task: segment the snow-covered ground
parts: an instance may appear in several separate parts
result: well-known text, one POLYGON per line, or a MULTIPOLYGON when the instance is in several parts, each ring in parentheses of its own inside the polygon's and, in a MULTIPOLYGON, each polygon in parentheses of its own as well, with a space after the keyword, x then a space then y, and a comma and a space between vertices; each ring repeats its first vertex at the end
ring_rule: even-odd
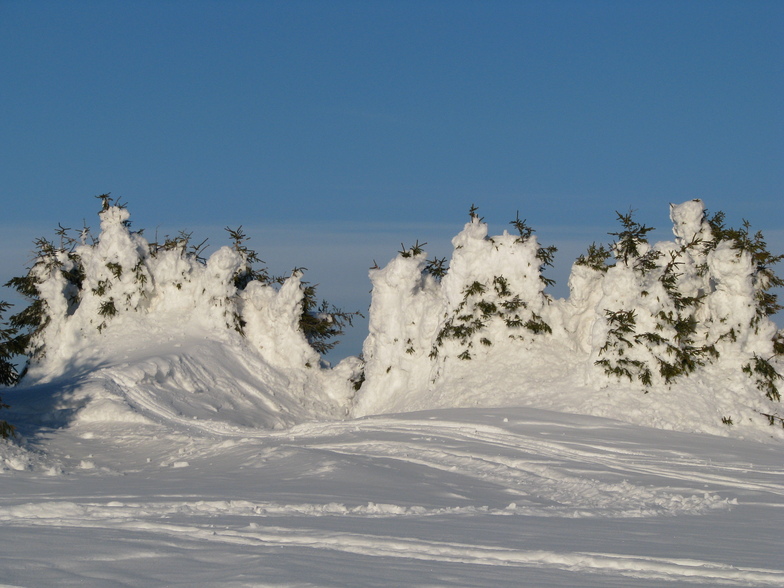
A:
POLYGON ((128 211, 108 206, 101 213, 101 238, 44 253, 31 271, 47 318, 33 339, 30 368, 19 387, 2 390, 2 417, 17 427, 18 438, 0 442, 0 578, 2 586, 686 586, 784 586, 784 467, 779 386, 782 360, 773 343, 780 333, 758 305, 768 280, 746 250, 710 239, 701 201, 671 207, 676 241, 641 247, 629 264, 616 243, 616 265, 575 264, 569 300, 545 296, 540 271, 545 251, 527 231, 487 238, 487 227, 475 215, 457 236, 448 274, 436 276, 417 245, 370 274, 374 294, 363 358, 347 358, 333 368, 323 363, 300 327, 303 295, 299 271, 282 282, 248 280, 248 256, 240 245, 221 248, 202 263, 180 241, 157 247, 127 228, 128 211), (628 329, 609 315, 634 318, 628 329))
POLYGON ((779 445, 644 428, 606 419, 525 408, 451 409, 341 421, 306 423, 278 432, 238 427, 217 430, 209 421, 159 418, 157 423, 82 422, 60 429, 43 427, 32 418, 19 424, 28 441, 25 449, 3 443, 0 503, 0 567, 3 585, 14 586, 597 586, 784 586, 781 531, 784 520, 784 470, 779 445))

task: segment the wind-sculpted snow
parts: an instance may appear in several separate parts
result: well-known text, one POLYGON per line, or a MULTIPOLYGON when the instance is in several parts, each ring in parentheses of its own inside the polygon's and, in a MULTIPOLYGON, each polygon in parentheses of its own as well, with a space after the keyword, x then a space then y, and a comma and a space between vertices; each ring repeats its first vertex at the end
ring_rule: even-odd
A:
POLYGON ((778 544, 784 504, 784 474, 776 445, 642 428, 610 420, 530 409, 454 409, 348 421, 308 422, 277 432, 241 427, 188 427, 185 421, 148 419, 145 424, 80 419, 66 429, 43 429, 31 422, 21 424, 29 440, 27 449, 2 444, 6 464, 30 454, 23 467, 7 468, 1 475, 4 491, 0 499, 0 563, 5 584, 21 586, 75 583, 86 586, 172 585, 239 586, 280 585, 341 586, 421 585, 498 586, 781 586, 784 579, 778 544))

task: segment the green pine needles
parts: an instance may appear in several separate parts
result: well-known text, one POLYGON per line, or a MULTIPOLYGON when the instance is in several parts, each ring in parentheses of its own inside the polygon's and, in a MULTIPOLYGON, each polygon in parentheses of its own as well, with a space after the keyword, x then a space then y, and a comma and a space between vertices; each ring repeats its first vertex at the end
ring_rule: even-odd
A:
MULTIPOLYGON (((0 385, 5 386, 12 386, 17 382, 20 376, 13 361, 14 358, 24 353, 24 344, 18 335, 18 330, 2 321, 3 315, 11 305, 5 301, 0 301, 0 337, 0 385)), ((0 420, 0 438, 7 438, 14 435, 14 427, 4 420, 0 420)), ((0 399, 0 410, 10 408, 0 399)))
MULTIPOLYGON (((656 378, 668 385, 693 373, 701 367, 720 358, 721 345, 735 344, 744 328, 758 334, 762 319, 782 309, 772 289, 784 285, 784 281, 775 274, 772 266, 784 259, 784 255, 772 255, 761 232, 752 233, 748 222, 744 221, 740 229, 726 228, 721 211, 709 218, 703 211, 701 235, 711 235, 704 240, 698 235, 682 240, 677 248, 664 251, 650 246, 646 236, 654 229, 634 220, 631 213, 616 213, 623 230, 609 234, 617 238, 610 246, 591 244, 587 253, 577 259, 576 263, 606 275, 610 271, 631 271, 639 293, 638 307, 605 308, 606 335, 595 362, 608 376, 640 382, 646 394, 656 378), (731 321, 730 317, 712 316, 704 304, 716 286, 708 262, 710 255, 723 243, 728 243, 737 254, 738 264, 749 263, 748 270, 742 264, 737 271, 750 273, 753 286, 754 315, 748 324, 733 324, 722 331, 720 326, 731 321), (626 270, 620 270, 608 261, 611 255, 626 270)), ((778 387, 782 378, 769 359, 754 353, 742 369, 769 400, 779 402, 781 397, 778 387)), ((775 357, 784 354, 784 334, 778 330, 770 343, 775 357)), ((766 415, 773 422, 781 419, 776 415, 766 415)))

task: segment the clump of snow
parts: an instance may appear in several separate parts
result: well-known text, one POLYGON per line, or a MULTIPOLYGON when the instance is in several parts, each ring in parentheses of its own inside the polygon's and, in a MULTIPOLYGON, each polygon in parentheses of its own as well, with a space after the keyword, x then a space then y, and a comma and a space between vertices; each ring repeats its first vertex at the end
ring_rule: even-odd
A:
POLYGON ((60 465, 50 458, 36 451, 31 450, 23 444, 19 444, 10 439, 0 439, 0 474, 15 472, 34 472, 49 476, 55 476, 63 473, 60 465))

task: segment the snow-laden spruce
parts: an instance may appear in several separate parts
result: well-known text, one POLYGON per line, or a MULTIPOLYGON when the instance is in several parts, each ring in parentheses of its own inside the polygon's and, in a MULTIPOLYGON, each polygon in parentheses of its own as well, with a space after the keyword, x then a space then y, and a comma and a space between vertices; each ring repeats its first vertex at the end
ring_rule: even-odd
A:
POLYGON ((250 268, 255 255, 240 243, 220 248, 204 261, 198 249, 188 248, 188 238, 167 239, 164 244, 149 243, 140 233, 129 230, 129 211, 105 197, 100 217, 100 233, 93 240, 85 230, 77 243, 67 242, 58 247, 45 242, 27 278, 17 280, 35 300, 29 309, 18 316, 32 327, 29 344, 31 356, 23 384, 32 388, 47 384, 57 398, 51 420, 58 422, 77 410, 78 419, 143 422, 163 418, 186 421, 205 419, 230 426, 281 427, 309 419, 344 417, 353 389, 351 382, 358 360, 351 358, 332 371, 321 367, 319 353, 312 347, 300 325, 306 291, 297 270, 278 285, 250 268))
POLYGON ((769 317, 780 308, 769 288, 783 284, 770 267, 782 258, 770 254, 761 235, 725 227, 721 213, 708 217, 699 199, 671 207, 674 240, 651 244, 646 238, 651 229, 620 213, 621 228, 608 246, 595 244, 573 264, 568 299, 553 299, 545 290, 550 281, 541 272, 552 263, 555 248, 541 245, 530 227, 517 217, 513 231, 489 238, 488 226, 472 207, 470 221, 454 239, 451 260, 429 260, 419 243, 402 251, 385 268, 371 270, 372 302, 362 360, 348 357, 335 368, 324 368, 319 355, 339 318, 322 307, 314 312, 313 294, 297 270, 281 281, 253 268, 256 255, 244 245, 244 233, 230 230, 234 247, 222 247, 205 260, 186 234, 158 245, 129 229, 129 212, 104 196, 100 234, 93 239, 86 230, 76 242, 65 240, 58 246, 40 239, 38 259, 26 277, 11 281, 33 304, 10 320, 14 328, 29 327, 29 367, 22 385, 41 397, 40 410, 54 422, 166 420, 185 428, 284 427, 303 421, 435 408, 528 406, 609 417, 647 426, 763 438, 784 436, 780 407, 782 337, 769 317))
POLYGON ((402 252, 384 268, 371 270, 373 289, 369 335, 364 345, 365 377, 354 412, 358 415, 455 406, 502 406, 525 405, 606 416, 657 427, 727 433, 730 425, 746 434, 762 425, 781 424, 780 393, 780 336, 769 316, 779 308, 767 290, 778 283, 769 266, 780 259, 769 255, 760 235, 725 228, 721 214, 708 219, 701 200, 670 206, 675 240, 650 244, 645 235, 652 230, 619 213, 622 229, 609 247, 595 245, 572 266, 569 299, 555 300, 544 292, 547 281, 540 272, 552 257, 552 248, 542 248, 526 224, 513 220, 518 233, 489 237, 487 225, 472 211, 471 220, 453 240, 454 249, 449 269, 435 274, 420 246, 402 252))

